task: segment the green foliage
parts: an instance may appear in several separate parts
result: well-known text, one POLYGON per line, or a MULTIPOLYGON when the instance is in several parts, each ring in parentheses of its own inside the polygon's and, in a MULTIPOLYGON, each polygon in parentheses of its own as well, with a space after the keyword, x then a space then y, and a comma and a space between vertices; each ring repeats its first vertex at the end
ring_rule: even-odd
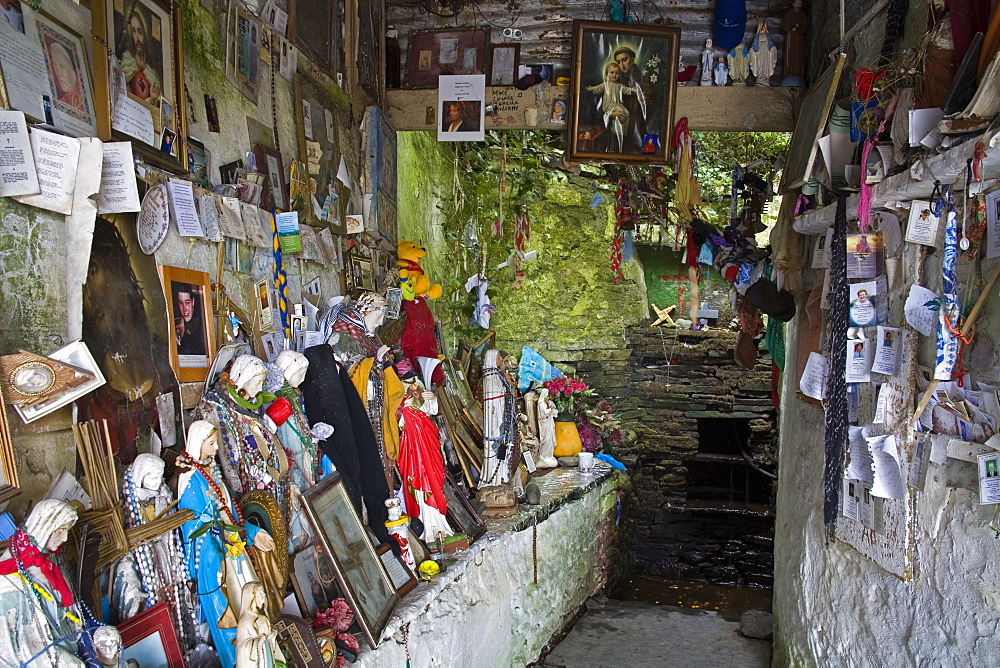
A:
POLYGON ((695 168, 703 198, 707 201, 714 202, 728 198, 730 194, 731 174, 737 164, 746 165, 761 159, 765 164, 761 166, 760 171, 766 173, 770 171, 770 165, 777 156, 787 151, 790 138, 790 133, 762 132, 744 132, 740 133, 724 132, 692 132, 696 145, 695 168))

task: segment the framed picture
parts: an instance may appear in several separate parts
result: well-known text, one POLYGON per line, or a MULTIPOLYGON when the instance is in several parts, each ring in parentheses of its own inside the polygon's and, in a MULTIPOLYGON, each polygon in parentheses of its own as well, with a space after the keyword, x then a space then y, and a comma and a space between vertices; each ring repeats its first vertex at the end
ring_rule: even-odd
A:
POLYGON ((260 49, 261 23, 257 18, 238 5, 236 11, 234 62, 234 72, 237 79, 246 84, 256 87, 259 83, 260 49))
POLYGON ((8 424, 4 398, 0 395, 0 502, 6 501, 20 493, 18 472, 14 456, 13 446, 8 424))
POLYGON ((487 30, 467 30, 465 31, 441 31, 417 33, 412 35, 409 68, 409 84, 410 88, 436 87, 438 75, 485 74, 486 52, 489 34, 487 30))
MULTIPOLYGON (((244 493, 239 499, 238 504, 245 523, 250 523, 268 532, 274 541, 276 554, 288 554, 288 529, 281 508, 272 493, 257 490, 244 493)), ((288 559, 275 560, 284 566, 281 573, 281 581, 286 582, 288 559)))
POLYGON ((359 290, 370 291, 374 291, 375 287, 373 265, 371 258, 355 254, 351 254, 349 257, 351 275, 353 279, 354 287, 359 290))
POLYGON ((118 626, 122 641, 121 659, 125 666, 133 665, 130 661, 139 666, 165 667, 184 666, 184 660, 167 603, 160 602, 118 626))
POLYGON ((261 144, 255 144, 252 149, 257 162, 258 170, 266 174, 268 200, 262 204, 262 208, 269 209, 279 209, 287 212, 289 207, 288 192, 281 155, 275 149, 267 147, 261 144))
POLYGON ((488 69, 489 75, 488 79, 491 86, 512 86, 517 78, 517 73, 520 57, 520 44, 495 44, 489 46, 489 65, 488 69))
POLYGON ((167 0, 131 0, 127 4, 117 0, 95 0, 91 3, 93 35, 97 43, 108 44, 120 64, 112 81, 107 50, 100 48, 94 50, 94 81, 98 136, 102 139, 132 140, 139 155, 156 166, 178 173, 187 170, 186 141, 163 141, 173 135, 186 138, 186 113, 184 89, 183 52, 180 6, 167 0), (168 129, 162 126, 161 104, 165 100, 172 112, 169 119, 176 125, 168 129))
POLYGON ((188 171, 190 172, 195 184, 207 189, 211 189, 212 185, 209 177, 210 171, 210 153, 201 141, 191 137, 187 138, 188 149, 187 153, 188 163, 188 171))
POLYGON ((336 73, 344 71, 345 36, 342 28, 345 18, 345 3, 341 0, 329 2, 316 2, 312 0, 289 0, 289 39, 294 41, 304 56, 317 65, 334 79, 336 73))
POLYGON ((317 611, 329 608, 330 602, 341 595, 336 578, 333 562, 320 546, 310 545, 293 556, 291 578, 296 599, 304 616, 313 617, 317 611))
POLYGON ((11 20, 4 22, 0 35, 8 47, 0 50, 0 88, 3 92, 4 106, 22 111, 34 121, 47 123, 72 136, 94 136, 97 131, 97 115, 88 59, 88 50, 81 36, 56 19, 41 11, 35 11, 28 5, 12 1, 4 12, 11 20), (37 77, 25 67, 30 63, 43 65, 45 77, 37 77))
POLYGON ((377 550, 381 561, 392 582, 394 589, 399 597, 404 596, 416 586, 417 580, 415 576, 407 567, 400 557, 394 554, 390 545, 387 543, 380 546, 377 550))
POLYGON ((485 525, 466 495, 450 475, 446 471, 446 479, 443 486, 447 504, 447 518, 452 527, 467 536, 470 543, 482 536, 486 531, 485 525))
POLYGON ((386 311, 386 319, 393 320, 397 319, 400 313, 402 298, 402 288, 387 288, 385 297, 387 302, 386 311))
POLYGON ((397 171, 396 156, 396 133, 384 115, 378 108, 373 106, 367 110, 368 146, 367 174, 370 189, 373 194, 371 213, 383 247, 395 249, 398 237, 396 210, 397 171))
MULTIPOLYGON (((29 423, 53 412, 87 394, 105 384, 106 380, 98 365, 84 341, 76 341, 48 355, 50 359, 64 363, 76 369, 88 372, 94 377, 84 382, 75 385, 66 391, 46 398, 40 402, 27 405, 14 405, 14 409, 25 423, 29 423)), ((0 480, 0 501, 3 494, 3 482, 0 480)), ((2 460, 2 451, 0 451, 0 460, 2 460)))
POLYGON ((169 337, 169 350, 170 364, 180 382, 204 382, 214 351, 214 322, 211 304, 210 279, 207 273, 176 267, 158 265, 165 297, 173 335, 169 337))
POLYGON ((573 27, 573 45, 568 160, 579 162, 594 161, 663 164, 673 130, 680 31, 675 28, 624 25, 608 22, 575 21, 573 27))
POLYGON ((337 583, 352 609, 369 645, 375 648, 399 598, 376 550, 372 544, 339 474, 335 472, 304 493, 304 509, 316 532, 317 538, 324 551, 332 557, 337 583))
POLYGON ((343 204, 349 200, 350 191, 336 178, 341 160, 340 139, 337 128, 346 127, 349 123, 344 117, 348 111, 341 108, 321 89, 297 74, 294 80, 297 144, 299 159, 306 168, 310 182, 311 197, 314 201, 299 209, 301 221, 320 227, 329 225, 334 233, 343 234, 345 230, 340 223, 344 218, 343 204), (315 214, 315 210, 330 211, 326 220, 322 220, 315 214), (328 198, 332 198, 326 207, 328 198))

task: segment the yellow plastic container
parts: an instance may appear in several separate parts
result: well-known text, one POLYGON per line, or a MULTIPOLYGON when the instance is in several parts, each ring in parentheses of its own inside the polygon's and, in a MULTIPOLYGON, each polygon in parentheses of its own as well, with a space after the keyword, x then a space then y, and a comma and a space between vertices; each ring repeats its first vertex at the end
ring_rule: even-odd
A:
POLYGON ((560 421, 558 420, 554 422, 556 444, 553 453, 555 457, 568 457, 578 455, 582 450, 582 441, 575 422, 571 419, 567 421, 560 421))

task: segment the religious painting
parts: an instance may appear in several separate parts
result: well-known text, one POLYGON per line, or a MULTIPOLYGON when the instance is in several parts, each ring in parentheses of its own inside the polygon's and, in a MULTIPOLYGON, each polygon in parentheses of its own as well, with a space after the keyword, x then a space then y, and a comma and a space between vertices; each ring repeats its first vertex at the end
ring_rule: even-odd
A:
POLYGON ((168 310, 168 317, 173 326, 173 335, 169 340, 170 363, 180 382, 199 382, 204 380, 214 351, 214 319, 211 304, 210 279, 207 273, 177 267, 159 266, 168 310))
POLYGON ((568 160, 578 162, 590 161, 664 164, 673 128, 680 33, 678 29, 653 26, 627 26, 617 23, 575 21, 573 29, 573 46, 568 160))
POLYGON ((350 605, 369 645, 374 648, 378 645, 382 632, 398 601, 392 582, 356 511, 341 477, 336 472, 304 493, 305 510, 324 552, 331 556, 338 586, 350 605))
POLYGON ((171 616, 168 603, 160 602, 118 626, 122 641, 121 658, 124 666, 136 665, 162 668, 184 665, 184 659, 171 616))
POLYGON ((180 404, 176 378, 170 365, 167 308, 154 259, 141 251, 136 233, 136 213, 102 214, 96 218, 87 279, 83 289, 83 338, 108 383, 76 402, 81 410, 80 421, 103 418, 109 420, 113 445, 120 459, 127 464, 136 456, 136 437, 161 423, 171 419, 177 425, 180 416, 176 411, 180 404), (165 393, 175 393, 174 416, 158 415, 156 398, 165 393))
POLYGON ((0 49, 0 89, 5 107, 22 111, 33 121, 49 123, 62 132, 74 136, 93 136, 97 130, 96 112, 85 43, 80 35, 46 13, 11 2, 6 11, 0 5, 0 18, 4 18, 17 32, 4 24, 0 30, 0 37, 6 45, 0 49), (34 66, 45 70, 45 75, 39 80, 28 68, 34 66))
POLYGON ((373 195, 371 214, 375 221, 376 228, 386 249, 395 249, 398 237, 396 210, 397 159, 396 150, 396 133, 380 110, 374 106, 368 108, 368 159, 367 163, 369 187, 373 195))
POLYGON ((343 205, 351 193, 337 177, 343 154, 337 134, 337 127, 347 126, 346 110, 341 109, 326 93, 301 76, 296 74, 294 81, 298 157, 308 173, 310 195, 300 213, 302 221, 318 227, 330 226, 333 233, 344 233, 340 221, 344 219, 343 205))
POLYGON ((109 45, 111 57, 104 49, 94 49, 95 100, 97 105, 97 129, 101 139, 130 139, 141 156, 157 166, 176 172, 186 171, 186 142, 172 140, 174 136, 186 137, 186 112, 183 91, 183 48, 181 38, 180 7, 167 0, 96 0, 92 5, 92 24, 95 41, 109 45), (161 115, 161 102, 166 102, 172 111, 170 118, 176 122, 176 127, 163 127, 161 115), (161 141, 164 136, 171 141, 161 141))
POLYGON ((332 561, 324 553, 320 547, 310 545, 292 557, 292 584, 296 599, 303 614, 312 618, 317 611, 328 609, 331 601, 340 596, 332 561))
POLYGON ((485 74, 487 46, 489 39, 488 31, 478 29, 462 31, 441 31, 417 33, 412 35, 409 68, 409 88, 432 88, 437 86, 439 75, 456 75, 485 74))

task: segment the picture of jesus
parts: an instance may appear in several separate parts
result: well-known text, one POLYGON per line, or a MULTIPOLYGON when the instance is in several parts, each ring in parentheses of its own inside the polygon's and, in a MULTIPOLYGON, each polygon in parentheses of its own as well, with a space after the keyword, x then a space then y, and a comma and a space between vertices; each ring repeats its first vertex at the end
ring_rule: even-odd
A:
POLYGON ((162 66, 164 36, 161 32, 162 24, 160 18, 152 13, 140 0, 124 5, 128 11, 127 16, 115 11, 114 22, 117 52, 125 78, 128 94, 140 100, 155 103, 164 93, 162 66))

